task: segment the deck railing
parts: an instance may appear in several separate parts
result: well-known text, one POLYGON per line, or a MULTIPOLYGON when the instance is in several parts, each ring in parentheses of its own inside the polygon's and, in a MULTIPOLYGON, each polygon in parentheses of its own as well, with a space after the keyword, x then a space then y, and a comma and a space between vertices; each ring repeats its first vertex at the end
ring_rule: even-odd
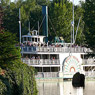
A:
POLYGON ((49 59, 33 59, 25 58, 20 59, 23 60, 21 61, 29 65, 60 65, 60 63, 58 59, 51 59, 53 60, 49 59))
MULTIPOLYGON (((60 63, 59 59, 33 59, 25 58, 20 59, 23 60, 21 61, 29 65, 60 65, 60 63)), ((82 61, 83 65, 95 65, 95 59, 91 58, 93 59, 83 59, 82 61)))
POLYGON ((86 71, 85 74, 85 76, 91 78, 95 78, 95 71, 86 71))
POLYGON ((24 52, 60 52, 67 53, 71 52, 76 53, 80 53, 91 52, 91 50, 84 47, 54 47, 50 46, 46 47, 45 46, 41 47, 36 46, 38 47, 34 46, 29 46, 31 47, 27 46, 23 46, 25 47, 21 47, 23 53, 24 52))
POLYGON ((87 59, 83 59, 82 61, 83 65, 95 65, 95 59, 93 58, 89 58, 87 59))
POLYGON ((37 78, 54 78, 59 77, 59 73, 57 72, 38 72, 37 75, 34 76, 37 78))

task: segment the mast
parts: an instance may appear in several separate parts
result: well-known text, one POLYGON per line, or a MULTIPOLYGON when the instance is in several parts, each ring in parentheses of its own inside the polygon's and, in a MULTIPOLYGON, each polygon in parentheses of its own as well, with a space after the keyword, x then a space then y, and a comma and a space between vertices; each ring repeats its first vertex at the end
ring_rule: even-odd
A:
POLYGON ((73 45, 75 41, 74 40, 74 0, 73 1, 73 8, 72 6, 73 11, 72 9, 73 17, 72 15, 73 21, 71 23, 71 39, 70 52, 71 52, 72 43, 73 45))
POLYGON ((21 45, 21 18, 20 7, 19 9, 19 41, 21 45))
POLYGON ((73 45, 74 43, 74 0, 73 1, 73 45))
POLYGON ((29 34, 30 32, 30 20, 29 22, 29 34))

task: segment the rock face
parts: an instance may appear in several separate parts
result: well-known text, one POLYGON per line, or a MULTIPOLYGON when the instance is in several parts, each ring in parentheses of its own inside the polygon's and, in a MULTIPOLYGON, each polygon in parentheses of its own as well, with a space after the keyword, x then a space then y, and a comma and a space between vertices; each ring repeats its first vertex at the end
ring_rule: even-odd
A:
POLYGON ((85 87, 85 78, 84 74, 80 74, 78 71, 76 74, 74 74, 72 81, 73 88, 74 87, 85 87))

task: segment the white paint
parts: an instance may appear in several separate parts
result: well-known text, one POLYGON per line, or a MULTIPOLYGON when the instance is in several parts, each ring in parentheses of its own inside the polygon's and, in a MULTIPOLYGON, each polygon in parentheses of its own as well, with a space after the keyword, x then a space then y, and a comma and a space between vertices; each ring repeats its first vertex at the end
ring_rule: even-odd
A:
MULTIPOLYGON (((59 56, 60 64, 62 65, 65 58, 69 56, 71 54, 67 53, 60 53, 59 56)), ((78 58, 80 64, 82 64, 81 53, 72 53, 71 55, 76 57, 77 58, 78 58)))
MULTIPOLYGON (((81 59, 81 56, 80 56, 81 54, 80 53, 72 53, 71 55, 68 53, 59 54, 59 57, 60 59, 59 60, 60 60, 60 72, 63 72, 64 78, 72 78, 74 74, 77 72, 80 72, 81 70, 82 59, 81 59), (68 62, 65 62, 66 58, 70 56, 72 57, 71 63, 70 62, 68 63, 68 62), (78 59, 78 62, 76 62, 77 60, 74 60, 74 58, 73 57, 75 57, 76 59, 78 59), (70 71, 70 68, 71 68, 71 71, 70 71), (67 70, 65 68, 67 68, 67 70), (74 68, 75 68, 75 71, 74 68), (63 69, 65 69, 63 70, 63 69), (66 66, 67 66, 67 67, 66 66), (72 71, 72 72, 71 72, 72 71), (73 72, 74 71, 74 72, 73 72)), ((68 61, 69 61, 69 60, 68 61)))
POLYGON ((78 87, 77 90, 77 95, 83 95, 83 87, 78 87))
POLYGON ((60 95, 64 95, 63 88, 63 82, 61 83, 59 83, 60 89, 60 95))

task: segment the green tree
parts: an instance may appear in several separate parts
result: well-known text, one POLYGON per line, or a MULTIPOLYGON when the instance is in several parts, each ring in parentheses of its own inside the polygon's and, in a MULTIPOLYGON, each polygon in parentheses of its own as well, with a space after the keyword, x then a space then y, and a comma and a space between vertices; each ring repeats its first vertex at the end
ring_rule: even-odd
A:
POLYGON ((35 9, 35 0, 28 0, 24 1, 22 0, 18 0, 16 3, 12 2, 8 5, 7 5, 3 8, 4 10, 4 16, 3 20, 4 24, 3 25, 4 29, 8 30, 13 33, 16 33, 18 40, 19 38, 19 7, 21 10, 21 20, 22 24, 21 22, 22 28, 22 34, 23 34, 27 33, 28 29, 28 24, 30 16, 31 11, 34 9, 35 9))
MULTIPOLYGON (((35 9, 31 11, 30 16, 31 28, 31 30, 36 29, 37 31, 38 27, 38 20, 40 24, 39 26, 41 26, 41 25, 43 17, 42 19, 42 7, 38 5, 38 7, 37 5, 35 9)), ((42 27, 41 27, 40 32, 42 31, 42 27)))
POLYGON ((12 33, 14 33, 18 36, 16 37, 19 37, 19 22, 18 24, 19 18, 18 19, 19 15, 19 11, 18 10, 20 9, 16 8, 16 4, 14 3, 10 3, 10 5, 9 5, 4 8, 4 12, 3 23, 4 21, 3 25, 4 29, 8 30, 12 33))
POLYGON ((1 4, 2 6, 6 6, 10 4, 11 0, 1 0, 1 4))
POLYGON ((49 5, 49 19, 51 19, 51 21, 55 29, 53 30, 53 29, 50 25, 49 27, 51 33, 50 34, 54 36, 62 36, 65 40, 66 42, 70 42, 70 38, 71 28, 72 14, 72 4, 68 2, 64 3, 66 2, 62 3, 64 2, 60 2, 60 4, 55 2, 54 1, 51 5, 50 7, 49 5), (51 31, 54 31, 55 30, 55 34, 52 32, 51 31))
POLYGON ((20 61, 17 60, 15 61, 16 63, 10 65, 10 67, 6 67, 6 71, 5 69, 2 70, 6 72, 2 75, 0 75, 0 95, 37 95, 37 91, 36 82, 34 76, 34 70, 33 68, 28 66, 20 61))
POLYGON ((39 5, 49 5, 50 1, 51 0, 36 0, 36 3, 39 5))
POLYGON ((15 46, 16 42, 16 38, 15 35, 8 32, 6 32, 3 30, 1 31, 0 32, 0 66, 2 66, 6 64, 8 64, 18 59, 20 59, 21 55, 20 52, 20 48, 16 48, 15 46))
POLYGON ((3 20, 3 10, 1 6, 0 7, 0 31, 1 31, 3 27, 2 28, 3 20))
POLYGON ((33 67, 30 67, 25 64, 21 62, 21 58, 20 49, 19 47, 16 47, 16 39, 15 35, 11 33, 4 30, 3 30, 1 31, 0 32, 0 95, 37 95, 37 91, 35 79, 34 74, 35 74, 34 71, 33 67))
POLYGON ((88 46, 95 51, 95 40, 94 42, 95 38, 95 1, 93 0, 87 0, 86 3, 82 4, 82 6, 84 10, 84 18, 83 19, 85 23, 84 29, 85 37, 86 35, 86 40, 85 41, 88 46))
POLYGON ((75 43, 80 45, 84 45, 85 43, 85 36, 83 30, 84 30, 84 26, 83 15, 84 10, 83 9, 81 6, 75 6, 75 17, 74 15, 75 21, 74 19, 75 22, 75 43), (79 27, 78 27, 78 23, 79 23, 79 27), (77 30, 77 26, 78 28, 78 30, 77 30), (76 32, 77 31, 77 34, 76 32))
MULTIPOLYGON (((70 41, 71 39, 71 22, 73 21, 72 17, 73 19, 72 14, 73 14, 72 11, 73 11, 72 6, 73 6, 72 3, 71 3, 66 0, 53 0, 53 1, 49 7, 49 19, 51 19, 52 25, 49 23, 49 26, 50 34, 54 36, 52 37, 58 36, 62 36, 64 38, 65 42, 72 42, 70 41), (52 26, 53 24, 53 28, 52 26), (52 32, 53 31, 55 32, 52 32)), ((75 10, 74 14, 75 18, 74 16, 75 26, 74 30, 75 32, 74 34, 76 35, 77 26, 79 21, 80 16, 81 18, 77 34, 75 43, 78 44, 83 44, 85 37, 83 33, 83 31, 84 23, 82 19, 83 17, 83 8, 82 10, 81 6, 74 6, 74 12, 75 10)))
MULTIPOLYGON (((5 8, 4 13, 5 14, 4 19, 4 28, 8 30, 13 33, 16 33, 18 38, 19 38, 19 22, 18 24, 19 18, 18 19, 19 15, 19 6, 21 10, 21 20, 22 24, 21 22, 22 28, 22 35, 25 34, 27 34, 29 25, 29 21, 31 25, 30 27, 31 31, 33 29, 38 29, 37 22, 39 21, 41 26, 42 20, 43 22, 42 15, 42 6, 40 6, 46 3, 47 6, 48 4, 49 12, 48 10, 49 14, 49 37, 53 39, 54 39, 55 36, 62 36, 65 40, 65 42, 72 42, 70 41, 71 39, 71 30, 72 14, 72 3, 71 3, 66 0, 55 0, 51 1, 51 2, 47 0, 47 3, 46 0, 19 0, 15 3, 10 3, 10 5, 7 5, 9 6, 5 8), (10 23, 7 23, 8 22, 10 23), (15 28, 12 28, 13 27, 15 28)), ((82 31, 83 31, 83 28, 84 24, 82 20, 82 18, 80 22, 80 27, 79 27, 77 36, 76 41, 77 44, 82 44, 82 43, 84 39, 80 39, 83 38, 85 38, 82 31), (84 36, 81 36, 82 35, 84 36)), ((82 9, 79 5, 78 7, 75 7, 75 32, 77 28, 76 28, 78 23, 79 17, 83 18, 82 13, 83 10, 82 9)), ((42 27, 40 27, 40 35, 42 32, 42 27)))

